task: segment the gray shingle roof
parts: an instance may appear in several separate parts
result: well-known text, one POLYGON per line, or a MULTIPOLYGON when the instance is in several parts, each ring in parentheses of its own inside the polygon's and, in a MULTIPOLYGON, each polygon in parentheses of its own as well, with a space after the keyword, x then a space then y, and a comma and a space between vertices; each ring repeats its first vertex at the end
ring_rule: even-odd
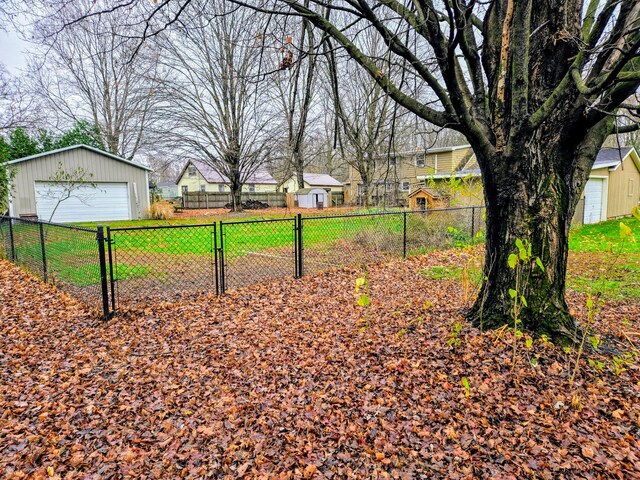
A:
POLYGON ((303 173, 304 182, 312 186, 342 186, 343 184, 334 178, 327 174, 303 173))
MULTIPOLYGON (((190 163, 194 165, 202 175, 208 183, 217 183, 228 184, 229 180, 224 176, 215 171, 209 164, 196 160, 190 160, 190 163)), ((246 178, 244 182, 246 184, 270 184, 277 185, 277 181, 264 169, 258 169, 256 172, 246 178)))
POLYGON ((599 152, 595 161, 592 168, 595 169, 611 167, 617 166, 631 151, 633 147, 623 147, 619 148, 602 148, 599 152))

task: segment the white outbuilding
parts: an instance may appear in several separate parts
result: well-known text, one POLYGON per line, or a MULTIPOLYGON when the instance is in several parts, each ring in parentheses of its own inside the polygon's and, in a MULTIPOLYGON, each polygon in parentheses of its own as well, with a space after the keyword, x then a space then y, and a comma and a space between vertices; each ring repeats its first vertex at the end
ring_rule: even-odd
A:
POLYGON ((325 189, 319 188, 304 188, 299 190, 294 194, 299 208, 321 208, 329 206, 329 193, 325 189))

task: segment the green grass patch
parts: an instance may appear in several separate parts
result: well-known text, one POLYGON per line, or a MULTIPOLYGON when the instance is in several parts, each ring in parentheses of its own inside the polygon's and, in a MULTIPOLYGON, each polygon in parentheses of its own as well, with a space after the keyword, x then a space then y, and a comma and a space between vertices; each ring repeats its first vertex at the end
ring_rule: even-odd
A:
POLYGON ((572 231, 569 242, 570 250, 578 252, 602 252, 609 251, 613 248, 615 252, 621 250, 626 253, 640 253, 640 220, 633 217, 606 221, 597 224, 585 225, 572 231), (622 241, 620 235, 620 223, 622 222, 634 232, 636 239, 635 243, 627 239, 622 241))

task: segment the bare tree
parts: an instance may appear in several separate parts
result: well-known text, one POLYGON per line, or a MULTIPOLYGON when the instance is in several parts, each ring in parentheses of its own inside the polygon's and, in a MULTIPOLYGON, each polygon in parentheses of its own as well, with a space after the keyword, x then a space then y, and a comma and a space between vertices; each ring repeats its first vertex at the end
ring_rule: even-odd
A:
POLYGON ((45 9, 43 14, 36 20, 32 29, 35 39, 43 45, 38 50, 43 56, 33 56, 30 65, 36 84, 36 90, 47 102, 48 107, 65 123, 87 120, 99 127, 104 145, 109 152, 127 158, 133 157, 150 139, 152 111, 157 99, 155 92, 159 78, 157 54, 150 44, 140 48, 137 40, 128 38, 126 19, 117 16, 99 17, 87 17, 81 22, 72 23, 65 28, 60 26, 72 21, 86 11, 93 2, 88 0, 66 4, 57 4, 45 9))
POLYGON ((5 66, 0 64, 0 134, 19 127, 24 127, 31 128, 37 125, 41 120, 42 114, 40 106, 29 93, 17 78, 8 73, 5 66))
MULTIPOLYGON (((392 100, 382 88, 353 62, 349 61, 340 64, 334 51, 329 48, 329 44, 325 42, 325 49, 328 59, 328 73, 331 98, 340 129, 340 145, 344 159, 359 174, 361 187, 359 194, 365 207, 369 206, 372 192, 371 188, 376 167, 380 167, 380 161, 376 166, 376 159, 385 149, 390 139, 394 112, 392 100)), ((376 64, 380 72, 384 71, 389 73, 388 53, 381 41, 373 36, 367 35, 361 45, 371 56, 378 59, 376 64)))
POLYGON ((316 54, 317 42, 312 25, 303 17, 299 22, 290 22, 286 25, 295 30, 286 36, 285 44, 279 49, 279 53, 283 55, 280 65, 280 72, 270 77, 270 82, 274 84, 276 93, 276 101, 282 110, 285 122, 286 136, 284 178, 288 179, 293 172, 301 189, 305 185, 303 176, 305 169, 312 159, 306 152, 308 132, 314 120, 314 114, 313 110, 318 72, 318 63, 321 58, 316 54))
POLYGON ((230 10, 228 6, 208 3, 203 1, 168 35, 159 40, 162 46, 162 63, 170 72, 163 91, 165 96, 161 111, 164 117, 171 119, 167 136, 186 153, 200 157, 229 182, 234 202, 234 210, 241 209, 240 195, 243 184, 264 166, 269 148, 271 117, 264 85, 259 74, 260 57, 262 50, 259 20, 253 12, 246 10, 230 10))

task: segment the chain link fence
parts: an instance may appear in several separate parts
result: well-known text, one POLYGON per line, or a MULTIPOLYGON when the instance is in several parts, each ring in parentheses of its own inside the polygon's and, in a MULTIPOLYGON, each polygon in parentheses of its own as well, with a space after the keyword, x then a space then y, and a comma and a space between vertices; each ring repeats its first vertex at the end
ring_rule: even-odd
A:
POLYGON ((286 218, 213 223, 201 225, 171 225, 93 229, 13 218, 0 217, 0 248, 4 257, 25 268, 44 280, 79 298, 92 307, 101 307, 105 317, 121 306, 143 301, 170 300, 180 294, 192 292, 222 293, 227 290, 284 277, 299 277, 338 267, 371 264, 447 248, 469 245, 483 241, 484 207, 466 207, 417 211, 400 211, 324 216, 298 216, 286 218))
POLYGON ((52 223, 6 217, 0 217, 0 255, 27 270, 45 282, 55 285, 60 289, 76 297, 92 308, 102 308, 103 302, 102 281, 98 240, 98 230, 52 223))

